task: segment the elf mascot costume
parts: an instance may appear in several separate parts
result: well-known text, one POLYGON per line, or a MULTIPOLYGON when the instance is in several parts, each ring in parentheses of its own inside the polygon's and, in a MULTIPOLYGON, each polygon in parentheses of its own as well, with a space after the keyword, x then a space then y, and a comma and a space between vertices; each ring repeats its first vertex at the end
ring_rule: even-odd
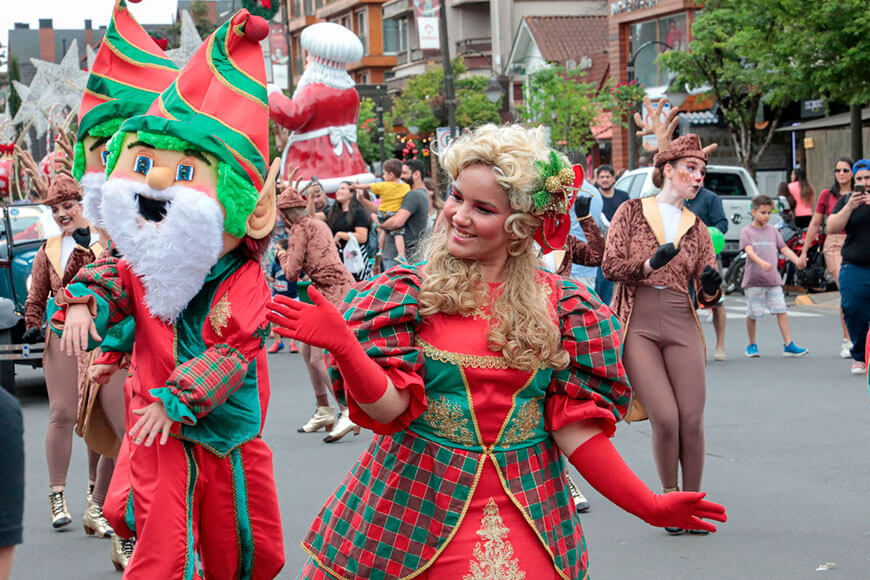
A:
POLYGON ((130 579, 274 579, 284 564, 282 532, 270 450, 260 436, 266 415, 269 385, 264 342, 268 332, 265 314, 269 291, 258 261, 275 223, 274 163, 267 177, 268 111, 263 54, 259 43, 268 33, 268 23, 242 9, 206 40, 185 68, 144 114, 127 119, 107 144, 106 175, 100 207, 106 229, 124 258, 100 260, 81 272, 56 301, 61 309, 51 320, 66 349, 81 350, 126 316, 136 319, 129 386, 134 424, 130 430, 128 477, 132 489, 137 544, 124 576, 130 579))
MULTIPOLYGON (((145 113, 155 100, 178 76, 178 69, 152 37, 142 28, 129 11, 125 0, 116 0, 108 28, 92 65, 78 115, 78 127, 73 168, 73 175, 82 185, 84 192, 83 204, 86 217, 103 239, 108 238, 101 209, 102 187, 106 180, 107 143, 126 119, 145 113)), ((119 571, 125 568, 134 549, 135 523, 132 496, 128 479, 129 467, 129 438, 124 437, 125 425, 130 428, 135 423, 130 404, 130 393, 126 392, 125 417, 115 418, 103 407, 99 413, 92 413, 91 424, 95 423, 94 416, 106 419, 110 428, 92 429, 84 433, 85 439, 97 449, 114 448, 110 455, 117 454, 116 469, 103 506, 103 513, 116 532, 112 539, 111 561, 119 571), (95 432, 101 441, 93 441, 95 432)), ((132 317, 128 317, 108 329, 98 350, 93 353, 90 376, 99 376, 99 393, 124 388, 127 372, 119 372, 132 347, 134 326, 132 317)), ((108 253, 113 256, 118 254, 109 240, 108 253)))

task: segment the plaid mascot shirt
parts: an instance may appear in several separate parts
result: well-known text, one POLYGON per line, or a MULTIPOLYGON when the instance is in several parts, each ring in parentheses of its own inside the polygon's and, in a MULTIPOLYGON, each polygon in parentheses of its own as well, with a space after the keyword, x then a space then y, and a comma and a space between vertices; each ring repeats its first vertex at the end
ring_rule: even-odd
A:
MULTIPOLYGON (((581 419, 599 419, 610 436, 630 403, 630 390, 620 358, 620 326, 612 312, 584 289, 555 275, 541 271, 539 287, 548 294, 561 330, 562 346, 572 358, 568 367, 560 371, 540 368, 532 372, 507 367, 504 358, 484 345, 488 320, 485 311, 473 317, 439 315, 421 317, 416 306, 421 280, 417 269, 397 267, 366 283, 353 288, 346 299, 345 318, 370 356, 385 368, 394 386, 411 391, 409 410, 388 425, 378 423, 365 415, 352 398, 345 398, 354 421, 379 433, 316 518, 302 544, 318 573, 302 571, 301 579, 322 577, 386 579, 418 577, 429 571, 438 578, 438 557, 447 550, 467 517, 468 508, 485 472, 494 467, 501 482, 496 488, 519 508, 537 543, 545 550, 557 576, 566 579, 585 578, 587 557, 582 532, 565 480, 565 463, 549 432, 581 419)), ((337 395, 346 397, 338 369, 330 369, 337 395)))
MULTIPOLYGON (((132 393, 129 408, 142 408, 159 398, 176 424, 172 435, 198 443, 221 457, 260 434, 265 417, 270 392, 264 343, 267 332, 265 310, 270 294, 259 264, 246 258, 238 250, 220 258, 207 276, 202 288, 172 324, 153 318, 145 303, 143 284, 126 261, 105 257, 82 269, 58 299, 58 304, 87 302, 91 307, 99 335, 106 336, 107 329, 131 315, 135 320, 135 337, 129 382, 132 393)), ((62 321, 65 310, 60 310, 51 318, 54 325, 62 321)))

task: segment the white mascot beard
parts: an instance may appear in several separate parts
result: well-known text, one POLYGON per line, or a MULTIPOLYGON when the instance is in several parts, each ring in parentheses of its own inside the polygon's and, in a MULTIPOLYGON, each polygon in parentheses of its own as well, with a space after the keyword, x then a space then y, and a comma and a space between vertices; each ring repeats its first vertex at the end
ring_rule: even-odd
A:
POLYGON ((219 258, 223 248, 224 218, 221 204, 198 190, 178 185, 162 190, 153 190, 146 184, 120 178, 111 178, 104 184, 102 210, 107 231, 133 270, 143 280, 146 304, 153 315, 166 322, 173 322, 201 288, 207 275, 219 258), (147 221, 139 212, 138 194, 156 200, 167 200, 166 215, 160 222, 147 221))
POLYGON ((102 198, 102 188, 106 181, 106 176, 104 172, 95 172, 85 173, 81 178, 80 183, 84 191, 83 202, 83 211, 85 216, 91 225, 98 228, 105 229, 105 222, 103 221, 101 208, 102 198))

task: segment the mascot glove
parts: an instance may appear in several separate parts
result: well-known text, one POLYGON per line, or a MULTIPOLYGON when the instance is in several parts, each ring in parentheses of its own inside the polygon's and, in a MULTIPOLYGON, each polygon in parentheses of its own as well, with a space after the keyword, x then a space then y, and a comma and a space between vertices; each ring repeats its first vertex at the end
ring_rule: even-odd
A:
POLYGON ((42 342, 45 340, 45 336, 41 328, 37 327, 30 327, 23 333, 22 340, 24 343, 31 344, 42 342))
POLYGON ((714 296, 721 286, 722 278, 718 271, 707 264, 700 277, 702 289, 707 296, 714 296))
POLYGON ((716 531, 716 526, 700 518, 705 518, 723 522, 727 519, 724 506, 704 499, 705 492, 673 492, 665 494, 654 494, 646 485, 625 463, 608 438, 603 434, 597 434, 582 444, 570 455, 569 461, 596 490, 622 509, 640 518, 651 525, 661 527, 677 527, 685 529, 716 531))
POLYGON ((669 263, 680 251, 673 243, 667 243, 659 246, 653 256, 649 260, 650 266, 653 270, 657 270, 669 263))
POLYGON ((359 404, 372 404, 382 397, 388 387, 388 378, 383 368, 369 357, 347 325, 339 310, 312 286, 308 291, 313 304, 308 304, 277 294, 268 305, 269 311, 266 318, 276 325, 275 332, 282 336, 301 341, 307 344, 326 349, 333 355, 348 392, 359 404))

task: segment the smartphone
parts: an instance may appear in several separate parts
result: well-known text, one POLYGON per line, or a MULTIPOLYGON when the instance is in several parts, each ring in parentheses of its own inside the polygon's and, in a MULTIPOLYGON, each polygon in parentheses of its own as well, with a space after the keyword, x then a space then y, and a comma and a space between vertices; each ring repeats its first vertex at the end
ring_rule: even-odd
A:
POLYGON ((854 187, 854 193, 859 194, 864 194, 866 188, 865 184, 856 184, 854 187))

